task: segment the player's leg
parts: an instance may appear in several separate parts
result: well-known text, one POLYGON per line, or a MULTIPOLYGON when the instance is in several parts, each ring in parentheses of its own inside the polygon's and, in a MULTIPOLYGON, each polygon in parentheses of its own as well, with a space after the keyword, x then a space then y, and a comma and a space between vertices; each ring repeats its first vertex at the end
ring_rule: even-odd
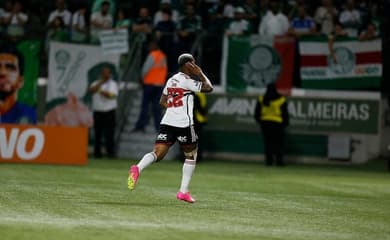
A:
POLYGON ((167 153, 170 147, 175 141, 174 136, 171 132, 170 127, 165 125, 160 125, 160 131, 157 137, 153 151, 144 155, 142 159, 138 163, 137 165, 132 165, 129 171, 128 184, 128 188, 132 190, 134 189, 139 177, 140 172, 149 166, 153 163, 159 161, 163 159, 167 153))
POLYGON ((140 172, 144 169, 150 165, 155 162, 157 162, 163 159, 167 153, 170 147, 170 145, 160 143, 156 143, 158 144, 155 144, 153 151, 144 155, 144 156, 139 162, 136 166, 138 167, 139 172, 140 172))
POLYGON ((177 137, 183 151, 185 159, 182 170, 182 178, 179 192, 177 194, 177 199, 182 200, 192 203, 196 200, 192 198, 189 192, 189 185, 196 165, 197 149, 197 137, 193 128, 193 125, 187 129, 186 134, 182 134, 177 137))

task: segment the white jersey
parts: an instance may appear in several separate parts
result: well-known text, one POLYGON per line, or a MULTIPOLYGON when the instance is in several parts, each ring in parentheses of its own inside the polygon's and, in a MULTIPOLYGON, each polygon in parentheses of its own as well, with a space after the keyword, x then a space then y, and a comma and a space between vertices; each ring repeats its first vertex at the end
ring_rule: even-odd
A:
POLYGON ((184 128, 193 125, 193 116, 194 96, 193 92, 201 92, 202 82, 192 79, 187 75, 181 72, 180 72, 169 78, 163 90, 163 94, 168 96, 168 106, 164 115, 161 121, 161 124, 168 125, 176 127, 184 128))

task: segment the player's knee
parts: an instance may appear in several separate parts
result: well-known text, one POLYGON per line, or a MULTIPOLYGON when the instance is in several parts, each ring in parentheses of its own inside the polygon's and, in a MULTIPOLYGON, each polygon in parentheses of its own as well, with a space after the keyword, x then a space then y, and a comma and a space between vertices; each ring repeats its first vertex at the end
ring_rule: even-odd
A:
POLYGON ((156 162, 161 161, 165 156, 169 148, 169 146, 161 145, 156 145, 154 151, 155 156, 156 154, 156 162))
POLYGON ((186 158, 187 159, 196 160, 197 154, 197 148, 194 149, 189 151, 184 151, 184 155, 186 158))

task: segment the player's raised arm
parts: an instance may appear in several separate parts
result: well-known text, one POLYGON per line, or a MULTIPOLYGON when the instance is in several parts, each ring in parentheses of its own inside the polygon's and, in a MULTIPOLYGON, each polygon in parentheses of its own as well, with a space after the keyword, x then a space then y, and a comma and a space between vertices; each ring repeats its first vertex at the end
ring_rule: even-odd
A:
POLYGON ((196 75, 201 80, 202 84, 201 88, 201 92, 212 92, 213 90, 213 86, 211 82, 203 72, 199 66, 192 62, 187 62, 186 64, 190 70, 190 72, 194 75, 196 75))

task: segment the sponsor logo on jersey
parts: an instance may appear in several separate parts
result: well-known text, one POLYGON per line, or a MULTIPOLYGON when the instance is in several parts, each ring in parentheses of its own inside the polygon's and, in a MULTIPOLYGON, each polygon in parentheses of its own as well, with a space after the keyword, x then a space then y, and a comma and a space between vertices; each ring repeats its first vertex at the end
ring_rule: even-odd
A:
POLYGON ((178 141, 183 142, 187 142, 187 136, 179 136, 178 139, 178 141))
POLYGON ((157 136, 157 140, 167 140, 167 134, 160 134, 157 136))

